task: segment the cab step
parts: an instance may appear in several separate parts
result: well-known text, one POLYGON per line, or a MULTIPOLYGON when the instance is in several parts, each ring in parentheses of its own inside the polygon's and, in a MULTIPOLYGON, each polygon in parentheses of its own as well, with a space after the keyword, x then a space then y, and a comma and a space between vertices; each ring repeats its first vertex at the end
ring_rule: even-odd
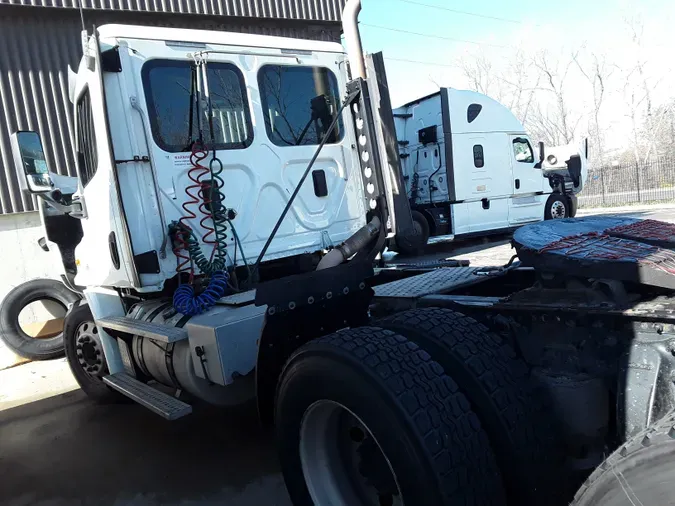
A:
POLYGON ((126 373, 116 373, 104 377, 103 380, 110 387, 168 420, 174 420, 192 413, 192 406, 137 380, 126 373))
POLYGON ((152 339, 159 342, 166 343, 172 343, 183 340, 188 338, 187 329, 148 322, 122 316, 113 316, 96 320, 96 323, 103 328, 132 335, 136 335, 152 339))

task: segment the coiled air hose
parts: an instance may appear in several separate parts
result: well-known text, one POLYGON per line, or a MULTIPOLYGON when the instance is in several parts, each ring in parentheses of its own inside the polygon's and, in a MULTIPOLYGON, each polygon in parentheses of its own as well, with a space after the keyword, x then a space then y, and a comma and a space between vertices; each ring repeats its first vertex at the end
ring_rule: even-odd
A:
POLYGON ((227 272, 226 251, 227 211, 223 205, 224 197, 222 190, 224 183, 221 175, 223 167, 213 147, 213 156, 207 169, 201 162, 208 156, 208 149, 204 148, 201 126, 201 102, 204 97, 208 105, 208 112, 211 143, 215 145, 212 107, 208 89, 208 78, 205 60, 200 58, 195 60, 192 72, 192 89, 190 99, 190 137, 192 137, 193 104, 197 104, 197 126, 200 139, 192 144, 192 151, 190 159, 192 166, 187 175, 193 184, 185 188, 189 200, 182 205, 185 215, 170 227, 176 246, 174 250, 179 262, 177 270, 180 280, 181 272, 189 272, 189 283, 179 285, 173 296, 173 305, 178 312, 190 316, 198 315, 216 304, 225 294, 228 286, 229 276, 227 272), (201 227, 207 231, 202 240, 206 244, 213 246, 210 260, 203 253, 198 239, 187 223, 191 219, 197 219, 196 214, 188 207, 197 205, 202 217, 199 222, 201 227), (202 293, 196 295, 194 283, 194 265, 205 275, 210 277, 208 285, 202 293), (205 180, 206 175, 210 175, 210 180, 205 180), (198 188, 196 195, 193 191, 198 188))
POLYGON ((173 298, 173 307, 179 312, 187 316, 195 316, 214 306, 219 299, 225 294, 229 277, 228 272, 216 272, 211 276, 207 288, 200 294, 196 296, 194 285, 190 284, 183 284, 178 287, 174 293, 173 298))

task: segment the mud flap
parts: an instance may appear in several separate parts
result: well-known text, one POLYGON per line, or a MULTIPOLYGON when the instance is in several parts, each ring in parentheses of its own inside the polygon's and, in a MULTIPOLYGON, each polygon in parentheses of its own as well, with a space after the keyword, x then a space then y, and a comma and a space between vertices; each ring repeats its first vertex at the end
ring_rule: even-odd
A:
POLYGON ((625 355, 619 371, 617 402, 617 416, 618 432, 624 441, 653 424, 675 406, 675 387, 673 381, 675 358, 672 353, 675 349, 675 338, 656 340, 653 334, 638 334, 627 354, 625 355))

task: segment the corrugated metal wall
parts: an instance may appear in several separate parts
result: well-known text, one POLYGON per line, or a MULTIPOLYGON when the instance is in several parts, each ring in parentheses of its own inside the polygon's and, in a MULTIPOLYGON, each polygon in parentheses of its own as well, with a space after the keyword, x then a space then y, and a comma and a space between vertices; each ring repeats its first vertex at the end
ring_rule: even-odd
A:
MULTIPOLYGON (((334 21, 339 21, 345 0, 81 0, 83 8, 122 11, 128 10, 135 11, 193 14, 292 19, 334 21)), ((49 7, 74 8, 79 8, 79 0, 0 0, 0 4, 49 7)))
MULTIPOLYGON (((0 0, 0 214, 35 210, 34 203, 30 197, 19 190, 9 143, 9 135, 16 130, 35 130, 40 133, 50 169, 61 174, 74 175, 74 162, 72 158, 73 128, 71 105, 68 99, 67 65, 76 68, 81 56, 79 37, 81 24, 78 10, 66 8, 24 7, 3 4, 30 3, 24 0, 0 0)), ((325 22, 339 18, 339 8, 346 0, 212 0, 196 2, 161 0, 84 0, 85 5, 95 4, 96 10, 85 10, 85 22, 88 27, 109 23, 121 23, 210 29, 265 34, 320 40, 340 40, 340 25, 335 22, 325 22), (189 3, 204 10, 207 3, 210 9, 222 8, 226 12, 244 13, 259 12, 268 19, 159 13, 147 11, 163 6, 177 9, 179 3, 184 6, 189 3), (124 4, 126 11, 105 10, 116 4, 124 4), (287 19, 269 19, 280 13, 287 19)), ((67 0, 31 0, 32 4, 72 4, 67 0)))

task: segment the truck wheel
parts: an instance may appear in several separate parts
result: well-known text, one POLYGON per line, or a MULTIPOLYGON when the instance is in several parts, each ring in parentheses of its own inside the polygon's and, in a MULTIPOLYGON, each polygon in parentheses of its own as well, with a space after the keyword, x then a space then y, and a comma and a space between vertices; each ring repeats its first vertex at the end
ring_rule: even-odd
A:
POLYGON ((17 286, 7 294, 0 308, 0 337, 12 351, 21 356, 33 360, 45 360, 57 358, 63 355, 64 347, 62 333, 50 338, 33 338, 22 329, 18 319, 21 311, 31 303, 43 300, 53 301, 62 306, 66 310, 80 299, 79 295, 68 289, 62 282, 50 279, 35 279, 17 286))
POLYGON ((438 308, 425 308, 402 312, 374 323, 379 327, 386 328, 406 337, 425 350, 455 379, 460 389, 467 397, 487 434, 501 470, 511 504, 522 505, 554 504, 552 496, 560 477, 554 474, 556 457, 550 426, 545 415, 545 402, 530 383, 527 366, 516 355, 513 349, 476 320, 451 310, 438 308))
POLYGON ((346 330, 312 341, 298 349, 286 363, 278 386, 275 413, 276 435, 283 475, 293 504, 297 506, 327 506, 332 505, 371 506, 412 504, 416 506, 447 505, 505 505, 501 481, 489 444, 477 418, 455 383, 428 354, 403 337, 387 330, 366 327, 346 330))
POLYGON ((654 425, 630 439, 612 454, 595 470, 578 491, 572 506, 666 505, 673 504, 673 480, 675 480, 675 469, 672 464, 675 459, 675 414, 672 412, 654 425))
POLYGON ((124 401, 125 397, 109 388, 102 379, 108 372, 100 337, 90 309, 87 304, 81 304, 72 310, 66 317, 64 325, 64 342, 66 355, 72 374, 83 391, 96 402, 109 403, 124 401))
POLYGON ((556 219, 560 219, 569 217, 570 208, 569 210, 570 203, 566 197, 558 193, 553 193, 548 197, 544 211, 544 216, 545 220, 556 219))
POLYGON ((412 255, 421 253, 426 245, 429 238, 430 232, 429 224, 425 216, 420 211, 412 211, 413 227, 412 233, 410 235, 402 236, 396 236, 396 242, 398 251, 404 254, 412 255))

